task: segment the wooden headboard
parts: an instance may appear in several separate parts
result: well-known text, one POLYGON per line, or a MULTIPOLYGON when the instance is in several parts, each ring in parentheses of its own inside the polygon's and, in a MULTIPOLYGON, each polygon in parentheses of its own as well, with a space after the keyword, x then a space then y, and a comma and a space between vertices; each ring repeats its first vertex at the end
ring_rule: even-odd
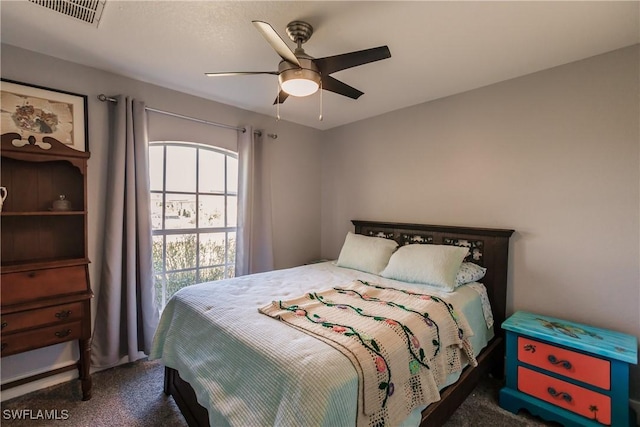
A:
POLYGON ((494 320, 494 332, 498 335, 502 335, 500 326, 505 319, 509 242, 509 238, 515 230, 415 224, 396 223, 356 220, 352 220, 356 234, 388 238, 397 241, 399 245, 415 243, 428 244, 445 244, 469 247, 470 251, 467 260, 487 268, 486 276, 481 281, 487 289, 488 296, 491 303, 494 320))

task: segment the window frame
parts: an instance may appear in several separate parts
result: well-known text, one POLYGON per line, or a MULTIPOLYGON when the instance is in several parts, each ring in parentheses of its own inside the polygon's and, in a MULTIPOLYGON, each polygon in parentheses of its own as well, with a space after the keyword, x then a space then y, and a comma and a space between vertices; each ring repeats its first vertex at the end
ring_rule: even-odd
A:
MULTIPOLYGON (((157 194, 161 196, 161 228, 152 228, 152 237, 154 241, 159 236, 162 240, 162 270, 158 271, 154 262, 154 279, 162 281, 161 291, 162 295, 155 298, 160 304, 160 311, 164 308, 168 300, 167 293, 167 274, 195 272, 195 280, 193 284, 201 283, 201 270, 221 268, 223 272, 223 279, 234 277, 235 273, 235 248, 233 248, 233 259, 229 258, 231 247, 231 242, 235 242, 237 238, 237 211, 234 225, 229 225, 229 199, 233 198, 237 201, 238 193, 236 184, 235 191, 229 191, 229 158, 238 160, 238 154, 230 150, 203 143, 180 141, 149 141, 149 151, 153 147, 162 147, 162 190, 151 189, 151 175, 150 179, 150 193, 152 204, 154 200, 153 195, 157 194), (167 190, 167 147, 195 148, 195 191, 183 191, 167 190), (185 228, 166 229, 166 222, 167 194, 191 196, 195 196, 195 227, 185 228), (200 154, 202 150, 217 153, 224 156, 224 191, 200 191, 200 154), (194 267, 167 269, 167 237, 175 235, 195 235, 195 254, 194 267), (224 226, 200 227, 200 198, 202 196, 224 196, 224 226), (201 234, 219 233, 224 235, 224 263, 201 265, 200 246, 201 234)), ((159 286, 154 285, 157 292, 159 286)))

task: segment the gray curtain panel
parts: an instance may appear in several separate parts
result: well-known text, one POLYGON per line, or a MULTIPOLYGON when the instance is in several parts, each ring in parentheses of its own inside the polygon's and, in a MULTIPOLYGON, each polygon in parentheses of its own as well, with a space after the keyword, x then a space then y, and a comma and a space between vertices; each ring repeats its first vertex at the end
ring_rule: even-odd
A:
POLYGON ((117 103, 110 103, 110 125, 109 158, 106 197, 106 213, 104 239, 104 251, 96 317, 92 346, 92 366, 105 367, 118 364, 124 356, 131 361, 144 357, 144 352, 148 354, 159 319, 158 309, 155 305, 152 257, 152 240, 150 210, 150 186, 149 182, 147 117, 144 103, 124 96, 116 96, 117 103))
POLYGON ((245 132, 238 133, 238 217, 235 274, 237 276, 273 270, 274 266, 272 235, 271 178, 269 151, 262 138, 257 136, 250 126, 245 126, 245 132))

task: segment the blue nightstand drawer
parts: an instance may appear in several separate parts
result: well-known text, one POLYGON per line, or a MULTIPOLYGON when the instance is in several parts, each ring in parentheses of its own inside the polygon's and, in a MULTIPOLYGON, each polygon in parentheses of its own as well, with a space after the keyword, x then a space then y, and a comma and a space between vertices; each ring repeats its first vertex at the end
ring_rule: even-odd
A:
POLYGON ((611 364, 609 361, 578 352, 561 348, 521 336, 518 339, 518 359, 519 361, 565 377, 584 382, 606 390, 610 390, 611 364))

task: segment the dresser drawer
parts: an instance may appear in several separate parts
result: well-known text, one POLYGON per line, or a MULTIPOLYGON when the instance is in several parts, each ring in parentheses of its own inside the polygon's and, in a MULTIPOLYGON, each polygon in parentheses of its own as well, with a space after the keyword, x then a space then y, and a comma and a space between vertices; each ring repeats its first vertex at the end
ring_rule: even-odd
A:
POLYGON ((609 361, 573 351, 567 350, 533 340, 523 337, 518 337, 518 360, 525 363, 550 371, 575 380, 587 383, 606 390, 610 390, 610 374, 611 370, 609 361))
POLYGON ((520 366, 518 369, 518 390, 532 396, 590 419, 595 419, 600 423, 607 425, 611 425, 611 401, 610 397, 545 375, 520 366))
POLYGON ((1 297, 3 306, 49 297, 86 291, 89 289, 86 268, 83 264, 78 266, 64 267, 3 274, 1 278, 1 297))
POLYGON ((11 334, 3 334, 1 342, 1 354, 3 357, 8 355, 51 345, 76 339, 82 338, 82 333, 83 329, 81 320, 57 325, 11 334))
POLYGON ((20 330, 43 326, 74 320, 80 319, 84 316, 83 302, 77 302, 75 303, 65 304, 33 310, 15 313, 2 316, 1 321, 3 334, 20 330))

